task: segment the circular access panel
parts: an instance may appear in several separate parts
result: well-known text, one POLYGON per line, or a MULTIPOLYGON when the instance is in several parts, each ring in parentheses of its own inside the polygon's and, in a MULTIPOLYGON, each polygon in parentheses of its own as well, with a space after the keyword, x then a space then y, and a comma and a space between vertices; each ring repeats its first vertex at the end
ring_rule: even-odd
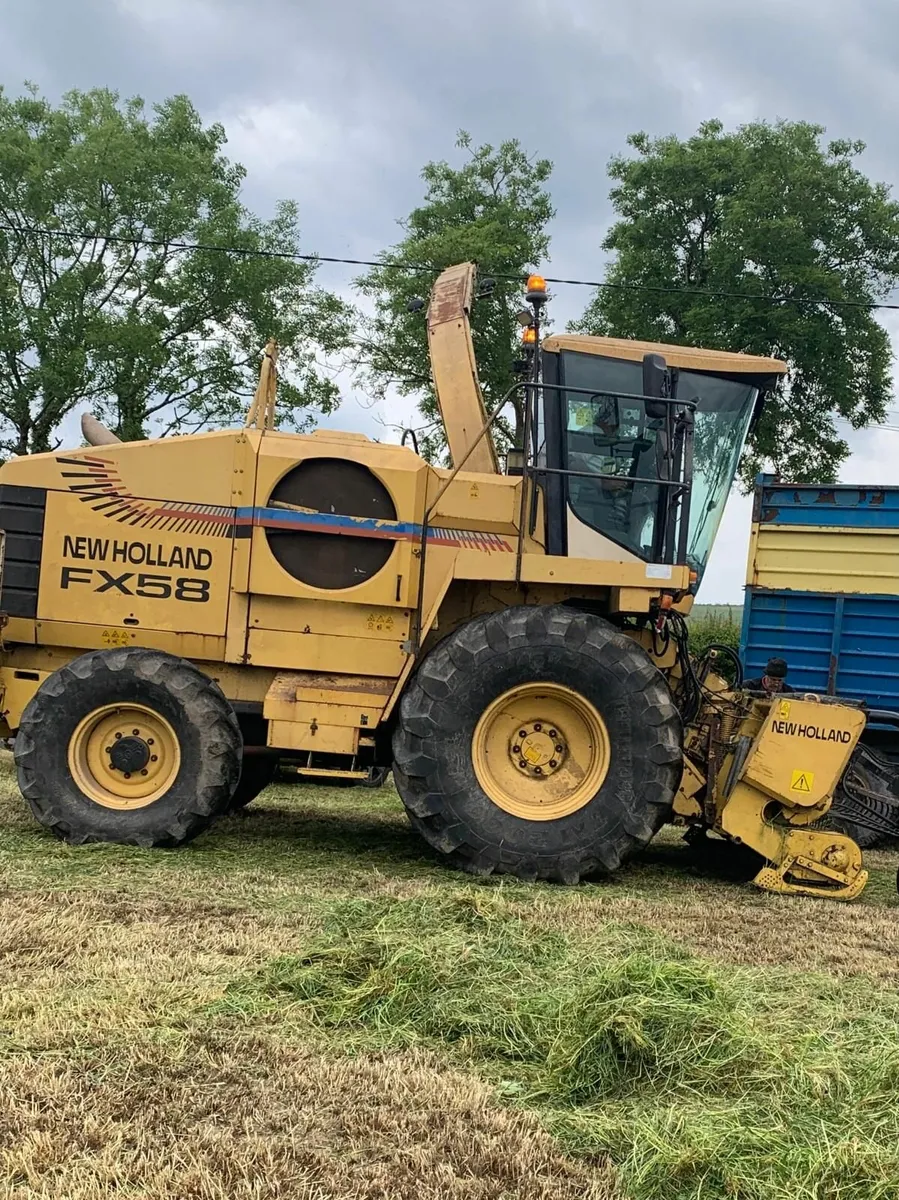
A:
POLYGON ((280 480, 269 498, 269 507, 284 506, 285 528, 279 529, 266 527, 266 537, 273 555, 281 567, 296 580, 312 587, 330 590, 346 589, 366 582, 386 566, 395 542, 389 538, 339 530, 318 532, 300 528, 290 529, 291 512, 301 517, 302 512, 396 521, 396 510, 389 493, 379 479, 362 464, 341 459, 313 458, 299 463, 280 480))

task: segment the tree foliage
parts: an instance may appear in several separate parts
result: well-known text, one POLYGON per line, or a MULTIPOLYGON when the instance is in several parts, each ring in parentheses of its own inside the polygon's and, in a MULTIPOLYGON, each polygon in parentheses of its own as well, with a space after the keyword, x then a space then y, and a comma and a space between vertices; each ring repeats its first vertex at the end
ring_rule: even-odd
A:
POLYGON ((849 449, 834 420, 840 416, 856 429, 883 419, 890 394, 890 339, 869 305, 887 295, 899 275, 899 208, 884 185, 871 182, 854 163, 865 147, 859 142, 822 142, 823 128, 805 123, 751 123, 727 133, 719 121, 708 121, 686 142, 671 135, 653 140, 641 132, 627 139, 636 155, 615 157, 610 164, 611 198, 618 217, 603 244, 614 256, 605 275, 608 286, 598 290, 577 327, 587 332, 674 342, 780 357, 790 365, 789 379, 774 392, 743 460, 743 478, 750 479, 765 460, 788 479, 831 482, 849 449))
MULTIPOLYGON (((426 186, 424 202, 399 223, 406 236, 384 255, 384 262, 358 281, 362 293, 374 300, 374 314, 364 329, 360 355, 364 380, 376 396, 383 397, 392 386, 405 395, 417 395, 426 424, 422 448, 427 456, 438 455, 445 443, 431 381, 424 311, 408 312, 411 299, 426 295, 436 272, 456 263, 475 261, 482 276, 510 276, 514 279, 497 278, 494 293, 475 302, 471 325, 480 379, 489 413, 517 379, 511 365, 521 355, 520 330, 514 315, 523 306, 523 278, 547 255, 549 240, 546 228, 554 213, 546 187, 552 168, 550 161, 530 158, 517 140, 474 147, 469 134, 461 132, 456 144, 467 156, 460 168, 443 161, 427 163, 421 174, 426 186), (401 269, 410 265, 431 268, 426 273, 401 269)), ((513 420, 497 419, 500 440, 518 438, 522 413, 516 404, 513 420)))
POLYGON ((338 399, 334 384, 316 363, 316 354, 341 349, 350 335, 346 306, 313 285, 314 265, 276 256, 300 249, 295 206, 281 203, 272 221, 258 220, 239 201, 245 171, 222 154, 226 133, 217 123, 205 128, 188 98, 178 95, 155 107, 149 118, 140 99, 123 102, 112 91, 71 92, 56 108, 32 89, 13 99, 0 91, 0 446, 19 454, 49 449, 57 426, 72 409, 86 402, 126 439, 229 422, 238 414, 255 383, 262 346, 270 336, 280 341, 283 378, 281 410, 287 422, 304 425, 313 409, 328 411, 338 399), (234 248, 226 254, 203 246, 234 248))

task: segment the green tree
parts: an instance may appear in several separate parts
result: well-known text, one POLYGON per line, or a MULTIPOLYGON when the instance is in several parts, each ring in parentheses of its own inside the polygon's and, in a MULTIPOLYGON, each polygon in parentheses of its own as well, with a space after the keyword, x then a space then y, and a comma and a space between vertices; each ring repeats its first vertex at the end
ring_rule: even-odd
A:
POLYGON ((55 107, 32 89, 12 99, 0 91, 0 447, 18 454, 47 450, 64 416, 85 401, 126 439, 226 423, 236 418, 255 382, 262 348, 269 336, 280 341, 283 376, 281 411, 285 422, 301 426, 311 421, 311 410, 329 411, 339 399, 334 383, 317 367, 315 355, 341 349, 351 327, 346 306, 313 285, 314 265, 277 257, 300 249, 296 207, 282 203, 271 221, 258 220, 239 201, 245 171, 222 155, 226 135, 220 125, 205 126, 187 97, 176 96, 155 107, 149 118, 140 99, 123 102, 111 91, 71 92, 55 107), (230 247, 227 254, 203 246, 230 247))
MULTIPOLYGON (((549 240, 546 228, 554 213, 545 185, 553 167, 548 160, 530 158, 517 140, 474 147, 469 134, 461 132, 456 144, 467 156, 460 168, 443 161, 427 163, 421 174, 426 186, 424 202, 399 223, 406 236, 383 257, 383 262, 357 282, 363 294, 374 300, 374 316, 364 324, 359 355, 363 377, 372 393, 381 399, 392 386, 405 395, 417 395, 426 425, 422 448, 427 457, 438 455, 445 445, 431 380, 424 312, 408 312, 409 300, 427 294, 435 273, 450 265, 466 261, 477 262, 481 276, 497 276, 494 293, 477 301, 472 312, 472 330, 480 380, 489 413, 518 378, 511 367, 521 354, 520 329, 514 314, 523 307, 523 278, 547 255, 549 240), (431 268, 427 273, 401 269, 409 265, 431 268)), ((518 403, 511 420, 497 419, 498 441, 520 441, 521 407, 518 403)))
POLYGON ((854 163, 865 147, 859 142, 822 142, 823 128, 805 123, 750 123, 728 133, 719 121, 708 121, 686 142, 672 136, 652 139, 642 132, 627 139, 636 156, 618 156, 610 162, 611 197, 617 217, 603 245, 613 255, 605 280, 576 327, 585 332, 668 341, 779 357, 790 365, 789 379, 772 396, 744 457, 741 472, 748 481, 766 461, 788 479, 831 482, 849 450, 834 421, 840 416, 856 429, 883 419, 890 396, 890 340, 869 305, 887 295, 899 275, 899 208, 883 184, 872 183, 854 163))

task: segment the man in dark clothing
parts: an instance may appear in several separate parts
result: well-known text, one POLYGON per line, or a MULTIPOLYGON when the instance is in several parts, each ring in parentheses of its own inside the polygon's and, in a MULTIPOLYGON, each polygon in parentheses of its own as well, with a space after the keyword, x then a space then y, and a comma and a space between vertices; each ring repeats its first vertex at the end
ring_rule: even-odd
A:
POLYGON ((786 683, 787 663, 782 658, 772 657, 767 663, 765 673, 762 677, 743 681, 743 690, 754 692, 764 692, 770 695, 781 693, 794 693, 795 689, 786 683))

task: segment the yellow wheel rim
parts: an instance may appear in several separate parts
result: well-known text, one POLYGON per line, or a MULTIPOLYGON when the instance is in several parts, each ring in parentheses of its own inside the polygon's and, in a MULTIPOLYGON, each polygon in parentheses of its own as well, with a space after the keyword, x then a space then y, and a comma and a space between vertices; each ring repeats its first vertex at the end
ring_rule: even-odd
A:
POLYGON ((479 784, 490 799, 507 813, 532 821, 555 820, 582 809, 594 797, 605 780, 610 764, 610 744, 605 722, 595 707, 579 694, 561 684, 535 683, 514 688, 495 699, 483 713, 473 733, 472 750, 473 765, 479 784))
POLYGON ((68 750, 68 765, 73 778, 82 793, 99 805, 117 810, 131 810, 146 807, 161 798, 169 789, 177 776, 181 762, 179 741, 172 727, 164 717, 143 705, 107 705, 93 711, 81 721, 70 739, 68 750))

